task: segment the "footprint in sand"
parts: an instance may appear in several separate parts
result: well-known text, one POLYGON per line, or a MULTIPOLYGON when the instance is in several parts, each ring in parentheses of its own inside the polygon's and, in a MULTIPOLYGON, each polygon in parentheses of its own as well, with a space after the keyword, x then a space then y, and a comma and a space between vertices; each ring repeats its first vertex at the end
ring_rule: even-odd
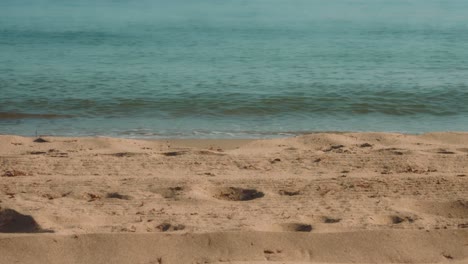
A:
POLYGON ((164 232, 178 231, 183 230, 185 229, 185 225, 180 224, 174 225, 173 225, 169 223, 162 223, 156 227, 159 231, 164 232))
POLYGON ((173 186, 175 187, 161 188, 154 188, 156 189, 151 188, 150 190, 153 194, 154 193, 161 195, 163 198, 168 199, 178 199, 178 197, 182 194, 185 189, 185 187, 179 186, 173 186))
POLYGON ((264 225, 258 226, 254 229, 260 231, 277 232, 311 232, 313 229, 312 225, 305 223, 296 222, 292 222, 290 223, 285 223, 269 225, 264 225))
POLYGON ((106 198, 118 199, 125 200, 130 200, 131 198, 131 197, 127 195, 123 195, 117 192, 110 192, 112 193, 107 193, 106 198))
POLYGON ((370 217, 370 221, 372 224, 379 225, 393 225, 400 224, 404 222, 408 222, 410 223, 414 222, 414 219, 410 217, 406 216, 392 215, 376 215, 370 217))
POLYGON ((228 187, 226 188, 219 188, 215 189, 212 196, 217 199, 229 201, 248 201, 264 197, 264 193, 256 190, 257 189, 247 189, 235 187, 228 187))

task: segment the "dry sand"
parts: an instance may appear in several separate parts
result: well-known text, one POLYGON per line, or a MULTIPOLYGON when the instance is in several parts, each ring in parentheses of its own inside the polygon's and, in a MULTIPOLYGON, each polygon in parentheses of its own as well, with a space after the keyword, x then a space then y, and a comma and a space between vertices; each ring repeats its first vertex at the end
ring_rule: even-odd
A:
POLYGON ((78 138, 44 137, 46 142, 34 142, 35 138, 0 135, 0 263, 273 263, 468 263, 468 133, 431 133, 418 136, 386 133, 320 133, 291 138, 267 140, 136 140, 112 138, 78 138))

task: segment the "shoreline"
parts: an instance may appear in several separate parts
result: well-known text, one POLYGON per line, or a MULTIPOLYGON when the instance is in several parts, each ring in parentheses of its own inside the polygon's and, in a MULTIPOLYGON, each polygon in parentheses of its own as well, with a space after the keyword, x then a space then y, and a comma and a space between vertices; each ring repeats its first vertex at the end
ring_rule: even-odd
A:
POLYGON ((143 140, 263 140, 274 139, 291 138, 317 134, 351 134, 356 133, 367 134, 371 133, 388 134, 417 135, 449 133, 468 133, 468 130, 422 130, 418 131, 404 130, 380 130, 332 130, 278 131, 274 132, 256 131, 237 131, 230 133, 227 131, 213 131, 217 133, 210 134, 206 131, 201 132, 193 131, 190 133, 184 133, 176 135, 172 135, 167 132, 159 134, 154 133, 146 134, 133 134, 124 132, 87 134, 73 134, 67 133, 63 134, 53 133, 45 133, 38 130, 34 133, 18 133, 0 132, 0 136, 17 136, 34 138, 37 137, 75 138, 113 138, 120 139, 143 140))
POLYGON ((264 263, 269 260, 284 263, 435 263, 463 263, 468 261, 466 241, 468 234, 468 132, 438 132, 416 135, 393 133, 316 133, 288 138, 266 139, 187 139, 147 140, 100 137, 46 137, 42 138, 0 135, 0 248, 8 248, 7 254, 0 254, 0 262, 44 263, 44 258, 34 259, 43 251, 51 252, 44 256, 49 263, 107 263, 107 259, 116 259, 116 263, 131 263, 124 255, 144 263, 264 263))

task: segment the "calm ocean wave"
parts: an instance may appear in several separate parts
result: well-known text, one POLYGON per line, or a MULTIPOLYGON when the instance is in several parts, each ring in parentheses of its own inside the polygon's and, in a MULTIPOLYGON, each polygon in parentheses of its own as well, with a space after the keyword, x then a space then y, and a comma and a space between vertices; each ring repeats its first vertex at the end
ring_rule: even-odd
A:
POLYGON ((15 117, 15 112, 18 118, 36 118, 67 117, 59 113, 69 113, 68 117, 76 116, 85 117, 144 117, 159 116, 176 118, 180 116, 193 117, 201 116, 211 118, 235 117, 240 118, 250 116, 267 117, 271 118, 294 115, 363 115, 371 113, 408 117, 420 115, 449 116, 468 114, 468 87, 457 90, 422 92, 418 93, 405 91, 383 91, 379 92, 371 91, 363 91, 340 94, 333 93, 307 94, 282 93, 277 95, 204 93, 192 94, 162 94, 154 98, 118 98, 84 99, 60 98, 28 98, 12 100, 5 100, 1 110, 9 112, 0 112, 0 119, 15 117), (19 106, 26 106, 30 113, 20 113, 24 108, 19 106))
POLYGON ((352 1, 282 0, 200 0, 174 0, 111 1, 3 0, 0 4, 0 133, 32 135, 38 130, 44 134, 67 135, 106 135, 132 137, 258 137, 293 135, 316 131, 377 131, 398 131, 415 133, 438 130, 468 130, 468 21, 466 17, 468 2, 461 0, 396 1, 370 0, 352 1))

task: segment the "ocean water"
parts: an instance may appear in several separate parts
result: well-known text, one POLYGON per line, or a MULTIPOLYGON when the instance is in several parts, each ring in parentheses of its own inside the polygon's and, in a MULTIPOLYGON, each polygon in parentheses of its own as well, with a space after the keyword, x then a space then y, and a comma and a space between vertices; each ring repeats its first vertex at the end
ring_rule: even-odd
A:
POLYGON ((0 0, 0 134, 29 135, 40 134, 70 136, 97 135, 131 137, 205 137, 212 138, 285 136, 316 131, 394 131, 412 133, 454 130, 468 132, 468 1, 461 0, 172 0, 0 0))

